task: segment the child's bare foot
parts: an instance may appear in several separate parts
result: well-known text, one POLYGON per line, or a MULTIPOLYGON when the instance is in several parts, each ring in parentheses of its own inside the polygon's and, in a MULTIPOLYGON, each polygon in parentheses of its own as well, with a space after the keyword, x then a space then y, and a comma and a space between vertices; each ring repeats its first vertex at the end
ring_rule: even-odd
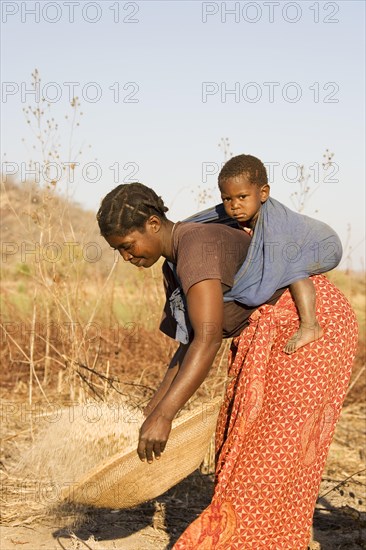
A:
POLYGON ((291 354, 301 347, 314 341, 322 337, 323 333, 323 330, 317 321, 313 325, 308 325, 304 323, 300 323, 299 329, 290 339, 284 349, 284 353, 291 354))

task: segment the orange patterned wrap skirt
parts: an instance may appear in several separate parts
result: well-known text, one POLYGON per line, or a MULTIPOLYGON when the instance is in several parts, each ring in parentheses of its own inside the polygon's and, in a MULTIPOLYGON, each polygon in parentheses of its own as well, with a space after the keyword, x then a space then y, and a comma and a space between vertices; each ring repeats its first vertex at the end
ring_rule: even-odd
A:
POLYGON ((349 303, 338 289, 323 276, 313 276, 317 298, 317 317, 324 331, 323 337, 290 355, 284 353, 283 348, 298 326, 298 315, 289 291, 285 292, 274 306, 263 305, 250 317, 250 325, 233 341, 229 364, 229 379, 223 404, 219 416, 216 434, 216 483, 212 502, 184 532, 174 546, 174 550, 301 550, 307 549, 315 504, 328 451, 348 385, 357 344, 358 329, 355 315, 349 303))

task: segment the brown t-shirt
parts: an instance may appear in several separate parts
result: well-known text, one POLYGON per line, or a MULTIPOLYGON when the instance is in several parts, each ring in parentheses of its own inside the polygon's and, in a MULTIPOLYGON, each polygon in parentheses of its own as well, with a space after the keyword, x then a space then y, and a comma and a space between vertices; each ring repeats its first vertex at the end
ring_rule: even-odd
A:
MULTIPOLYGON (((184 325, 188 326, 188 339, 192 338, 185 298, 190 287, 203 280, 212 279, 220 279, 224 295, 233 285, 235 275, 244 261, 250 244, 251 238, 245 231, 220 224, 205 223, 178 222, 175 226, 173 233, 173 261, 170 265, 166 261, 163 266, 164 284, 167 298, 160 327, 165 334, 180 341, 184 341, 184 325), (179 291, 180 286, 183 290, 183 297, 179 291)), ((238 336, 247 325, 249 317, 256 308, 246 306, 235 301, 224 302, 223 338, 238 336)), ((280 289, 266 303, 275 303, 285 289, 280 289)))

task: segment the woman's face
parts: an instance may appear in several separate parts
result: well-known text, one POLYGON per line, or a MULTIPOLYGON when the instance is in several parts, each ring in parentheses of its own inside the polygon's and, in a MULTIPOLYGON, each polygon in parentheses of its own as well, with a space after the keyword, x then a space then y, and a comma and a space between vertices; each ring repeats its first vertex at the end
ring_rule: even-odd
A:
POLYGON ((162 249, 160 236, 157 226, 148 222, 145 226, 145 231, 141 232, 135 229, 125 236, 115 235, 111 235, 105 238, 108 243, 111 247, 119 252, 125 261, 129 261, 133 265, 146 268, 150 267, 162 256, 162 249))

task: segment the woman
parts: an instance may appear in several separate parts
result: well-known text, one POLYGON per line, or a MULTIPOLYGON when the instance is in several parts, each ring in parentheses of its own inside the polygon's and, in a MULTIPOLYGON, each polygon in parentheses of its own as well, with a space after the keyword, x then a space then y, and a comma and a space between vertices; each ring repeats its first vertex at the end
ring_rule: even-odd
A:
POLYGON ((321 276, 312 277, 317 293, 317 316, 324 329, 324 337, 288 356, 283 351, 283 347, 298 324, 298 314, 288 289, 279 289, 266 304, 255 309, 223 300, 223 294, 232 288, 235 273, 245 259, 250 240, 246 232, 218 224, 173 223, 164 216, 167 209, 153 190, 138 183, 118 186, 103 199, 97 217, 101 232, 111 247, 119 251, 123 259, 139 267, 151 267, 162 255, 166 260, 163 269, 167 299, 161 330, 181 341, 159 388, 145 411, 147 417, 141 428, 138 452, 139 458, 150 463, 161 456, 169 436, 173 418, 204 380, 213 362, 223 337, 233 337, 229 361, 229 380, 219 417, 216 436, 216 478, 215 493, 210 505, 188 528, 173 547, 177 550, 208 549, 222 550, 233 549, 300 550, 307 547, 315 502, 328 449, 348 383, 357 340, 357 327, 354 314, 345 298, 328 280, 321 276))

